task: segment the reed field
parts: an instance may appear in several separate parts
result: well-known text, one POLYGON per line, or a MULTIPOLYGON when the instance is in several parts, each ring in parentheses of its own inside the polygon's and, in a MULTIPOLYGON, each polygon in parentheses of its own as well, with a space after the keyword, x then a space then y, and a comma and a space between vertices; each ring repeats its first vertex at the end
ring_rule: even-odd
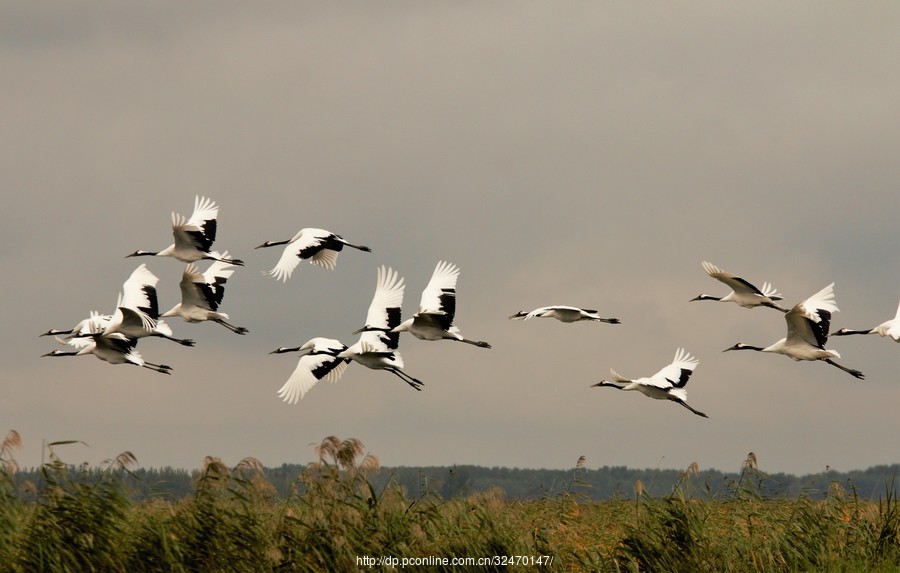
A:
POLYGON ((697 467, 687 468, 669 496, 651 497, 636 482, 633 497, 594 502, 577 493, 580 467, 573 469, 571 486, 537 501, 509 499, 499 490, 444 499, 430 495, 414 498, 394 482, 377 489, 367 477, 379 466, 358 440, 327 438, 317 447, 318 459, 299 473, 290 495, 278 497, 255 460, 247 458, 231 469, 215 458, 207 458, 194 480, 194 495, 180 500, 133 501, 128 478, 134 457, 127 452, 107 462, 99 472, 65 464, 48 444, 49 461, 41 467, 39 483, 16 484, 14 452, 19 436, 10 431, 0 449, 0 572, 83 571, 353 571, 403 569, 423 571, 864 571, 900 571, 900 507, 891 487, 877 500, 861 500, 852 487, 833 484, 824 498, 765 499, 758 493, 765 476, 748 457, 741 479, 727 495, 712 495, 691 481, 697 467), (480 564, 459 559, 489 559, 480 564))

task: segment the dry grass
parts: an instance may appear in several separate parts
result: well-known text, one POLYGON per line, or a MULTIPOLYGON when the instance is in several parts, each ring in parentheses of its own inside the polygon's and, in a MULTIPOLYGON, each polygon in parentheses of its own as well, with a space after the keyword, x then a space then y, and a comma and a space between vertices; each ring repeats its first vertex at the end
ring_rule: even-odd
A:
MULTIPOLYGON (((690 482, 698 468, 690 466, 669 497, 650 498, 637 483, 634 498, 592 502, 577 494, 584 464, 575 464, 570 485, 563 493, 533 501, 510 500, 499 489, 445 500, 429 495, 413 499, 395 482, 377 490, 368 477, 379 465, 358 440, 325 439, 317 449, 318 459, 301 472, 289 497, 278 499, 257 461, 248 458, 231 469, 216 458, 207 458, 194 483, 194 496, 180 501, 133 502, 123 479, 135 458, 127 453, 105 464, 101 475, 65 465, 51 450, 50 462, 42 468, 42 482, 33 486, 34 501, 24 501, 11 479, 18 436, 10 433, 0 448, 0 571, 358 571, 357 556, 425 557, 485 557, 497 555, 553 556, 552 564, 538 569, 570 571, 900 571, 900 506, 889 489, 879 502, 860 500, 854 491, 834 484, 825 499, 766 500, 759 493, 766 478, 749 457, 742 476, 728 495, 712 497, 690 482)), ((442 569, 468 571, 468 567, 442 569)))

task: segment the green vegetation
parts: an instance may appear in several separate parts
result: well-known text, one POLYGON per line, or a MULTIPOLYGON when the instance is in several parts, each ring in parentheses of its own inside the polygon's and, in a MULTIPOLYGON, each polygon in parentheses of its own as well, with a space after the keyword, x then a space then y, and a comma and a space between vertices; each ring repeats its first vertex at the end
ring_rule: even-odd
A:
POLYGON ((623 571, 900 571, 900 507, 891 483, 877 500, 861 499, 853 487, 833 482, 824 496, 771 499, 763 496, 768 478, 750 456, 726 492, 713 494, 699 482, 695 464, 682 473, 666 496, 651 495, 638 480, 627 496, 595 502, 583 493, 589 488, 582 459, 558 488, 539 499, 510 499, 499 489, 442 498, 430 492, 412 496, 396 481, 376 485, 377 459, 365 453, 360 441, 326 438, 317 449, 318 460, 298 472, 287 495, 279 495, 258 462, 249 458, 230 468, 210 457, 193 479, 193 495, 180 499, 157 498, 135 501, 134 457, 126 452, 97 469, 67 466, 53 450, 64 443, 49 444, 50 461, 41 467, 37 482, 16 482, 12 452, 20 440, 12 431, 0 446, 0 572, 67 571, 356 571, 368 569, 358 559, 383 556, 398 558, 520 556, 553 558, 545 565, 458 565, 414 567, 410 570, 462 571, 479 570, 623 571))
MULTIPOLYGON (((579 478, 579 484, 570 487, 571 470, 513 468, 454 465, 441 467, 381 467, 367 471, 367 480, 379 491, 389 484, 402 486, 409 496, 416 498, 436 495, 444 499, 466 496, 500 488, 506 497, 524 500, 538 500, 555 496, 567 488, 579 494, 580 499, 600 501, 633 497, 633 484, 640 480, 651 498, 670 495, 683 472, 669 469, 636 469, 618 466, 584 469, 579 478)), ((875 466, 865 470, 840 472, 830 469, 821 473, 799 476, 780 473, 767 475, 758 493, 768 499, 794 499, 802 495, 815 499, 823 499, 829 494, 832 483, 852 484, 861 498, 873 500, 883 495, 900 469, 900 464, 875 466)), ((194 495, 198 470, 165 467, 133 469, 122 476, 133 501, 160 499, 174 502, 194 495)), ((740 472, 724 472, 712 469, 700 471, 692 477, 692 484, 707 497, 727 496, 741 476, 740 472)), ((281 499, 290 496, 296 486, 298 476, 308 468, 304 465, 284 464, 274 468, 261 468, 262 476, 275 489, 274 498, 281 499)), ((13 478, 19 490, 26 483, 43 483, 42 468, 19 468, 13 478)), ((83 471, 83 480, 101 480, 106 475, 104 469, 90 468, 83 471)), ((892 495, 900 495, 900 483, 894 483, 892 495)))

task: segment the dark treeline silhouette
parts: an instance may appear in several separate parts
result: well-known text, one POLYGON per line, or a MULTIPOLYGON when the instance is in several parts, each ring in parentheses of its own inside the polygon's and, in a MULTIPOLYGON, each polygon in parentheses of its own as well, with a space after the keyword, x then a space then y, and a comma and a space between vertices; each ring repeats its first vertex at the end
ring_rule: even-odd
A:
MULTIPOLYGON (((749 466, 740 472, 728 473, 716 470, 684 471, 665 469, 632 469, 622 466, 605 466, 595 469, 580 467, 567 470, 506 468, 459 465, 440 467, 383 467, 371 473, 369 480, 377 491, 392 482, 400 484, 411 499, 433 494, 447 499, 499 488, 509 499, 536 499, 572 493, 594 500, 633 498, 638 488, 652 496, 666 496, 687 478, 697 490, 713 496, 728 495, 744 482, 751 481, 756 490, 765 498, 823 497, 834 483, 854 492, 862 499, 877 500, 891 490, 894 496, 900 495, 900 482, 896 481, 900 464, 874 466, 864 470, 838 472, 830 469, 821 473, 798 476, 783 473, 767 474, 749 466)), ((162 468, 138 468, 125 473, 129 489, 136 500, 154 499, 177 500, 193 495, 197 471, 166 467, 162 468)), ((271 484, 275 497, 286 497, 293 488, 300 488, 297 479, 305 465, 285 464, 274 468, 264 468, 264 477, 271 484)), ((42 476, 39 468, 19 470, 13 477, 23 497, 41 485, 42 476)))

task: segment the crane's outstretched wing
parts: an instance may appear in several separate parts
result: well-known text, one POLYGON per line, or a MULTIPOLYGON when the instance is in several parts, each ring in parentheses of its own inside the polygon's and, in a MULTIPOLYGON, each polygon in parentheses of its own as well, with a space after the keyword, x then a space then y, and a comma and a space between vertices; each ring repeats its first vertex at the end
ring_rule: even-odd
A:
POLYGON ((833 290, 833 282, 804 301, 794 306, 785 316, 788 329, 787 340, 800 339, 813 346, 823 349, 828 337, 832 313, 838 311, 833 290))
POLYGON ((429 315, 429 319, 440 326, 444 330, 448 330, 452 324, 455 316, 456 302, 456 285, 460 271, 458 267, 449 262, 439 261, 429 282, 422 294, 418 311, 418 315, 429 315))
POLYGON ((405 286, 402 277, 395 271, 382 265, 378 270, 376 286, 376 290, 367 312, 366 327, 367 331, 362 333, 360 340, 374 346, 384 345, 388 349, 397 349, 399 342, 399 333, 388 332, 400 324, 401 320, 401 309, 405 286))
POLYGON ((309 354, 300 357, 296 368, 291 376, 278 392, 278 396, 288 403, 297 403, 320 380, 335 382, 339 380, 351 359, 342 358, 329 354, 309 354))
POLYGON ((766 282, 762 291, 751 283, 740 277, 730 272, 726 271, 707 261, 703 261, 702 266, 709 276, 716 279, 730 287, 733 291, 754 294, 763 297, 768 297, 773 300, 781 300, 781 296, 766 282))
POLYGON ((209 253, 210 249, 216 238, 216 234, 218 207, 210 198, 198 196, 195 199, 194 211, 187 221, 181 214, 172 213, 173 235, 175 239, 176 248, 181 248, 190 245, 205 253, 209 253))
POLYGON ((141 264, 130 276, 123 285, 123 289, 118 298, 116 307, 123 309, 124 318, 137 325, 142 323, 144 330, 152 330, 155 326, 155 322, 159 317, 159 309, 156 285, 160 279, 150 271, 145 264, 141 264))
POLYGON ((284 249, 277 264, 266 274, 285 283, 302 260, 309 260, 309 262, 330 270, 335 268, 338 254, 336 250, 329 248, 334 239, 335 235, 328 230, 309 228, 304 228, 292 239, 284 249))
POLYGON ((699 364, 699 360, 693 357, 682 348, 678 348, 676 352, 672 363, 666 366, 649 379, 649 384, 663 389, 682 389, 688 381, 695 367, 699 364))

